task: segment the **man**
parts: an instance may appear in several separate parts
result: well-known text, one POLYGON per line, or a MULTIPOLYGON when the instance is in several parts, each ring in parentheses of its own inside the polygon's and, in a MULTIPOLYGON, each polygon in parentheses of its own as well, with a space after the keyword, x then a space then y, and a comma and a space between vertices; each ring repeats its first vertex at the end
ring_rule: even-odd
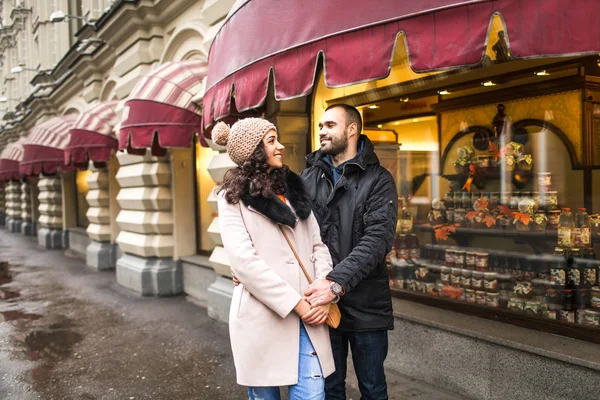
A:
POLYGON ((362 135, 362 117, 356 108, 340 103, 327 108, 320 123, 320 149, 306 157, 309 166, 302 174, 313 202, 313 211, 319 223, 323 242, 328 246, 333 260, 334 268, 325 280, 315 281, 304 295, 313 307, 332 301, 338 297, 342 317, 340 326, 336 329, 330 329, 336 372, 326 379, 326 395, 328 400, 346 399, 345 383, 348 351, 350 347, 361 394, 364 400, 388 400, 384 366, 388 345, 387 331, 393 329, 392 306, 385 257, 391 249, 396 227, 398 207, 396 186, 392 175, 380 165, 372 144, 366 136, 362 135))

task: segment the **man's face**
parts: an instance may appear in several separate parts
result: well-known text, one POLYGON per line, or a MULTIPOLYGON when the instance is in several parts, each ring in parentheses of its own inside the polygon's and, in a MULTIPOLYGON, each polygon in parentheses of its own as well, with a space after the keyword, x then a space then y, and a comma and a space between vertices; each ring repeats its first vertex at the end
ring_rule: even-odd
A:
POLYGON ((348 131, 346 123, 346 113, 343 108, 337 108, 337 107, 326 111, 319 124, 320 132, 320 139, 321 151, 325 154, 334 156, 344 152, 348 146, 348 131))

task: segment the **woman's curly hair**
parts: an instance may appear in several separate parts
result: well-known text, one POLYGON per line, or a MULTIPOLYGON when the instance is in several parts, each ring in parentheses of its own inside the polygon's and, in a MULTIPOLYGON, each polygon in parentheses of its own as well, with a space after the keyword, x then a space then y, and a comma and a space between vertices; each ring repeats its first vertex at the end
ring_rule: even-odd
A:
POLYGON ((228 171, 225 176, 222 184, 217 191, 217 193, 224 192, 224 196, 227 202, 231 204, 237 204, 246 191, 253 197, 261 196, 266 197, 271 197, 285 193, 285 178, 289 171, 289 167, 285 166, 268 171, 267 156, 262 140, 257 146, 253 153, 248 160, 241 165, 228 171))

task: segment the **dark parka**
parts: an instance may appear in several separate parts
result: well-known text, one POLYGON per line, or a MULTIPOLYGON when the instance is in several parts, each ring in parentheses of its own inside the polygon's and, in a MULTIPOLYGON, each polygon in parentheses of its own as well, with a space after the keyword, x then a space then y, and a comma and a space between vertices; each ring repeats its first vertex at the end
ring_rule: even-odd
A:
POLYGON ((321 229, 322 240, 328 247, 335 267, 328 277, 344 286, 346 293, 339 302, 342 318, 339 330, 348 331, 364 331, 393 329, 393 319, 391 298, 385 258, 391 249, 395 233, 398 212, 397 191, 393 177, 379 162, 371 142, 366 136, 360 135, 359 146, 362 150, 357 157, 344 165, 342 176, 334 187, 331 166, 326 162, 320 150, 310 154, 305 158, 310 166, 301 173, 313 202, 312 208, 321 229))

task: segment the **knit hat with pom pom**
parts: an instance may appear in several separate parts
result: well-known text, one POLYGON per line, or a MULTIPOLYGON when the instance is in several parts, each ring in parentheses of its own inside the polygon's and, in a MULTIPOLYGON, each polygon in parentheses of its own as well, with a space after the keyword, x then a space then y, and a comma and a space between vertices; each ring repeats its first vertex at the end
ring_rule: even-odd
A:
POLYGON ((219 145, 225 146, 232 161, 240 166, 249 159, 265 135, 271 130, 277 131, 276 127, 270 122, 261 118, 248 118, 237 121, 230 129, 225 123, 221 122, 217 123, 212 131, 212 141, 219 145))

